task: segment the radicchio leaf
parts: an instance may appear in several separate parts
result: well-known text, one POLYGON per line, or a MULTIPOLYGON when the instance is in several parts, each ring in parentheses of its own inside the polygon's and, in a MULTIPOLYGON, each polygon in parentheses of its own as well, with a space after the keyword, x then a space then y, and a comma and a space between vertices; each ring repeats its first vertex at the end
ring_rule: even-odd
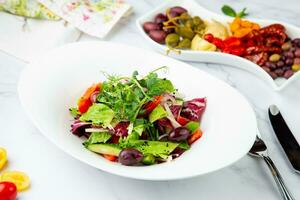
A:
POLYGON ((192 121, 200 121, 201 118, 206 107, 206 98, 196 98, 189 101, 184 102, 183 107, 180 114, 181 116, 186 118, 192 121))
POLYGON ((176 118, 177 118, 181 110, 182 106, 180 105, 173 105, 169 106, 169 107, 175 119, 176 118))
POLYGON ((117 124, 114 128, 114 134, 118 136, 126 137, 128 134, 128 129, 127 129, 129 125, 129 122, 121 122, 117 124))
POLYGON ((71 131, 73 134, 78 136, 79 137, 84 136, 89 137, 90 133, 88 133, 84 130, 87 128, 91 128, 92 124, 88 122, 82 122, 79 120, 75 120, 71 126, 71 131))
POLYGON ((156 124, 158 129, 161 134, 165 134, 171 132, 174 128, 171 123, 169 119, 167 118, 162 118, 158 120, 157 119, 156 124))

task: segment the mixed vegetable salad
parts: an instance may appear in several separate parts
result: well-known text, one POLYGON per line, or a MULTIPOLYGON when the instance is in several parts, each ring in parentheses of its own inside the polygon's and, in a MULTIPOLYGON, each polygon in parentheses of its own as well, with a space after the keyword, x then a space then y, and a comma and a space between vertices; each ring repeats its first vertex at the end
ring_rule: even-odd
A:
POLYGON ((111 161, 117 161, 124 165, 149 165, 169 161, 180 156, 185 151, 189 149, 192 144, 202 136, 200 128, 200 121, 206 107, 206 98, 197 98, 187 101, 182 98, 170 80, 158 77, 157 71, 165 69, 167 67, 161 67, 151 72, 145 76, 140 76, 136 70, 131 77, 115 76, 105 74, 107 78, 106 81, 92 85, 79 100, 76 108, 70 108, 70 111, 74 118, 74 121, 71 126, 71 131, 74 135, 87 138, 83 145, 89 150, 99 154, 111 161))
POLYGON ((187 9, 178 6, 165 9, 165 13, 159 13, 154 17, 152 21, 148 21, 143 24, 143 28, 150 38, 158 43, 166 45, 170 51, 178 52, 182 49, 188 49, 198 51, 216 51, 231 54, 245 58, 253 62, 261 67, 274 79, 280 77, 289 78, 296 72, 300 70, 300 38, 290 38, 287 33, 285 27, 281 24, 272 24, 262 27, 257 23, 241 18, 248 15, 244 9, 238 13, 228 6, 223 6, 222 11, 227 15, 234 17, 232 21, 227 24, 214 20, 204 20, 197 16, 192 16, 187 9))

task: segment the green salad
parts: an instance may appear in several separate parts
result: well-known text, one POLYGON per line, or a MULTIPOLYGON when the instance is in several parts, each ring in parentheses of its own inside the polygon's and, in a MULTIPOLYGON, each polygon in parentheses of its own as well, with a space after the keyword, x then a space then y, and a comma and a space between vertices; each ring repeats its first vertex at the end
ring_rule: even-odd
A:
POLYGON ((197 98, 187 101, 182 98, 171 81, 165 78, 158 77, 157 72, 167 68, 162 67, 150 72, 146 75, 140 76, 138 72, 134 71, 131 76, 118 76, 105 74, 107 80, 94 84, 88 88, 78 101, 77 106, 69 109, 74 119, 71 125, 71 132, 75 135, 86 138, 83 145, 86 149, 99 154, 108 160, 130 166, 135 165, 150 165, 159 163, 169 161, 178 157, 187 150, 190 149, 192 144, 202 136, 200 128, 200 121, 206 107, 206 98, 197 98))

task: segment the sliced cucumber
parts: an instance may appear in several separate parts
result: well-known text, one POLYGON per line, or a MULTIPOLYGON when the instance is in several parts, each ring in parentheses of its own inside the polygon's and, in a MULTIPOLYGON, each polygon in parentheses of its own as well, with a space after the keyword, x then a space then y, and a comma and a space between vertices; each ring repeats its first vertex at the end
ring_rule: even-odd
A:
POLYGON ((86 147, 86 148, 90 150, 91 151, 102 154, 106 154, 116 156, 118 156, 122 149, 115 145, 111 144, 91 144, 86 147))

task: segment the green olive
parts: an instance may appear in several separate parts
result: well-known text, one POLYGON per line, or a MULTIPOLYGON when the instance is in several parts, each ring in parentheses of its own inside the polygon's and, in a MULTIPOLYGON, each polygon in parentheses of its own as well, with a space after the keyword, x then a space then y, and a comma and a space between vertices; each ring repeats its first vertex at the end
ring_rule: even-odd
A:
POLYGON ((187 21, 191 19, 192 19, 188 13, 186 12, 184 13, 182 13, 179 17, 179 23, 183 25, 187 22, 185 21, 187 21))
POLYGON ((193 29, 194 25, 194 23, 192 19, 187 20, 184 24, 184 26, 190 29, 193 29))
POLYGON ((155 157, 154 156, 149 154, 150 155, 145 155, 143 158, 142 163, 146 165, 151 165, 155 163, 155 157))
POLYGON ((179 35, 175 33, 171 33, 170 35, 169 33, 165 39, 165 42, 167 46, 174 47, 176 47, 178 44, 180 40, 180 36, 179 35))
POLYGON ((184 38, 184 39, 180 41, 177 47, 178 48, 183 49, 187 49, 191 48, 191 40, 187 38, 184 38))
POLYGON ((192 30, 184 26, 180 26, 176 28, 176 33, 180 36, 184 38, 193 39, 193 38, 195 34, 192 30))
POLYGON ((198 16, 194 16, 196 17, 193 17, 193 22, 195 25, 199 25, 204 23, 202 19, 198 16))
POLYGON ((186 12, 185 12, 180 15, 180 19, 186 20, 191 19, 191 16, 186 12))
POLYGON ((193 30, 195 31, 193 32, 196 32, 200 34, 200 33, 204 33, 205 31, 205 27, 206 29, 205 24, 200 24, 196 26, 195 26, 193 30))

